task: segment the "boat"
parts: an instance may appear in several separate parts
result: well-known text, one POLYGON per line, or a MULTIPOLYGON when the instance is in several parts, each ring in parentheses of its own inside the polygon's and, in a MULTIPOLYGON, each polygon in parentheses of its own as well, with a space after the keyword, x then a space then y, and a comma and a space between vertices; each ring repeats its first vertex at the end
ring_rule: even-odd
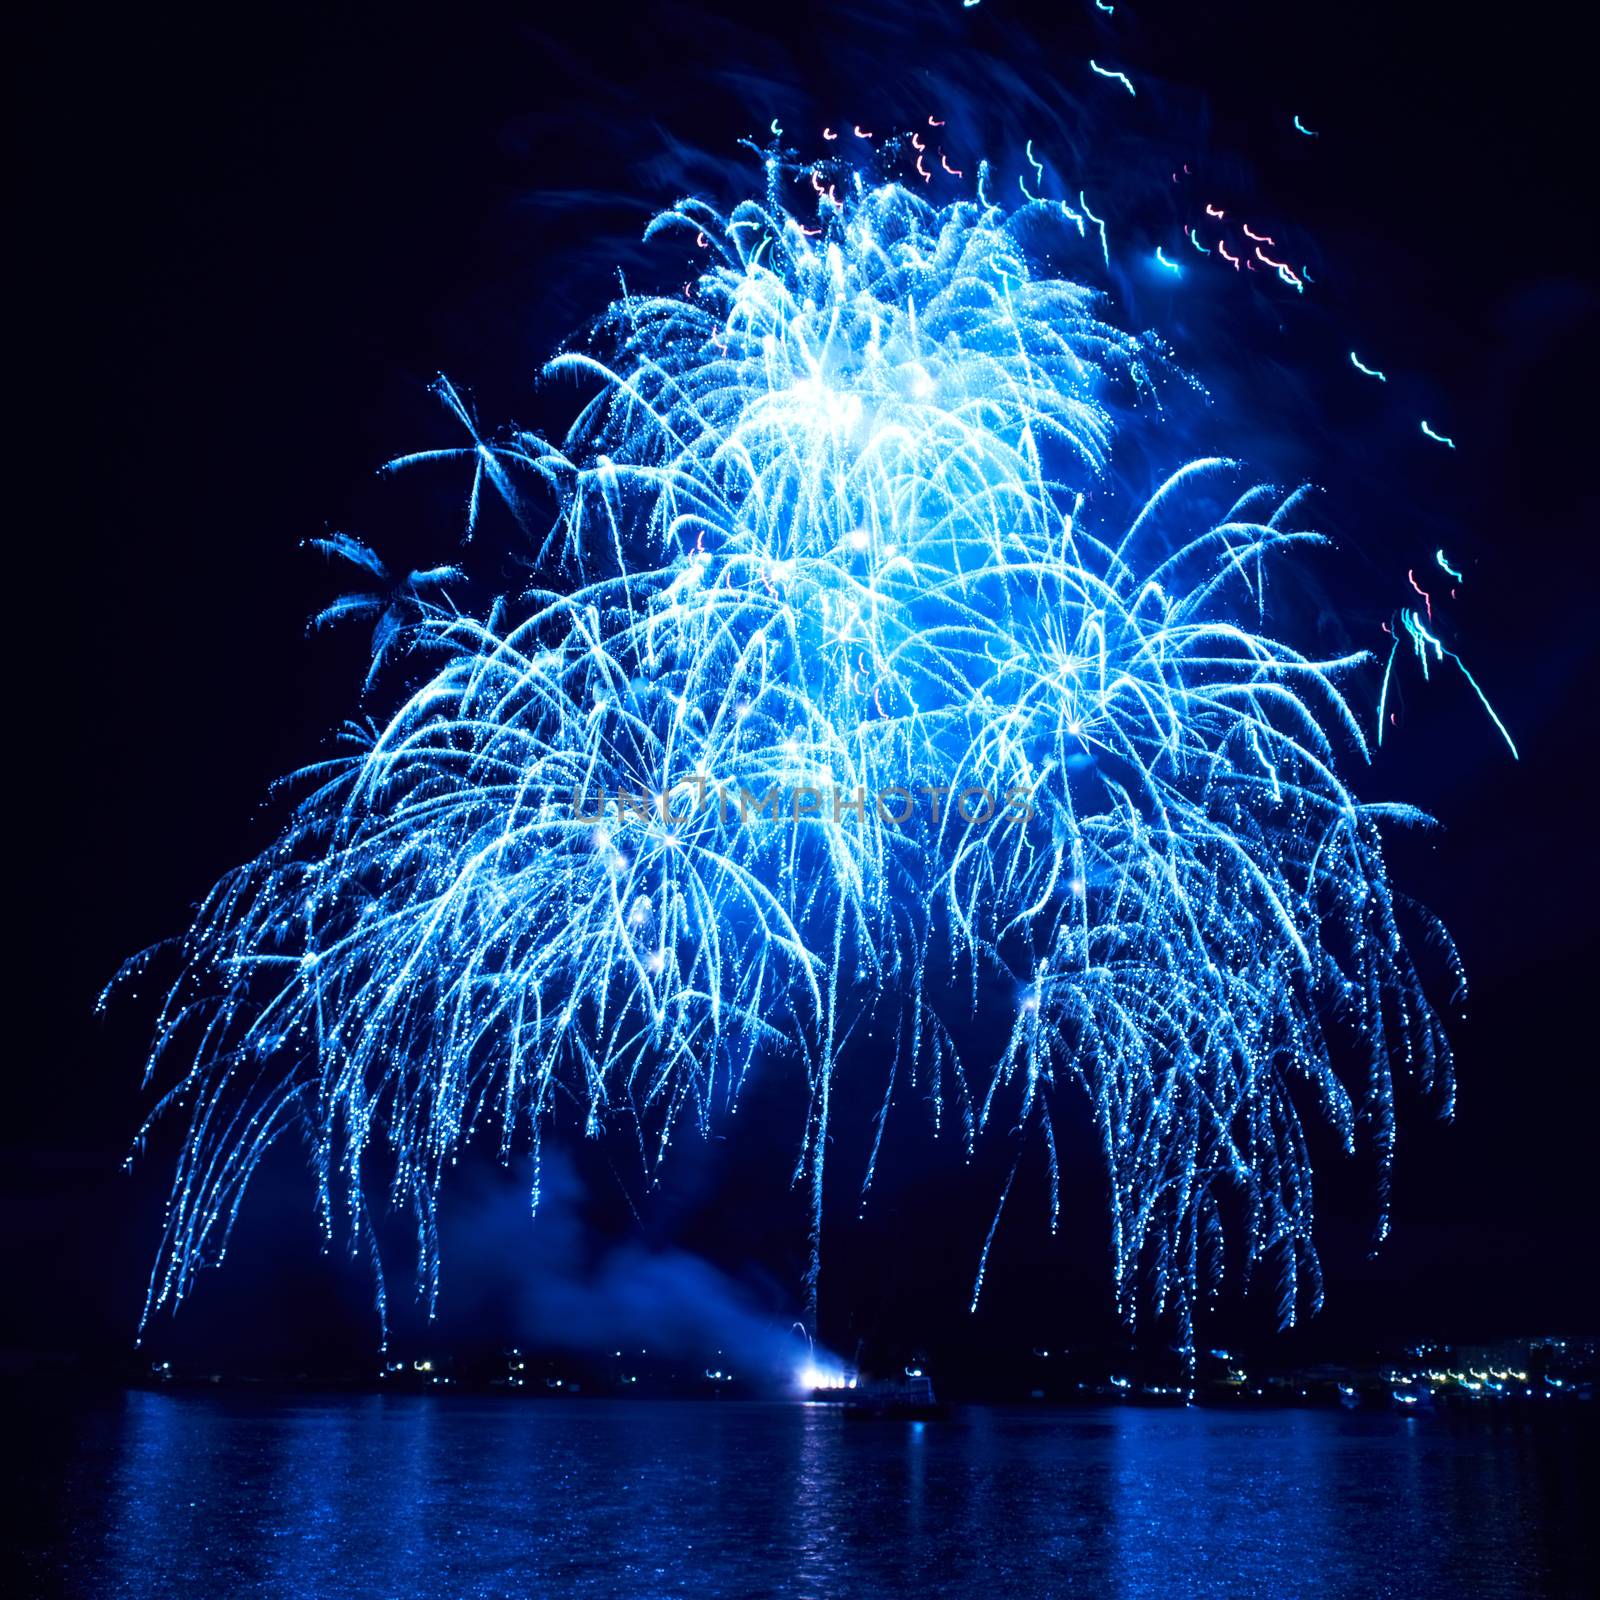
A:
POLYGON ((921 1368, 908 1368, 900 1378, 862 1384, 847 1392, 843 1402, 845 1416, 851 1420, 900 1420, 917 1422, 940 1419, 948 1415, 948 1406, 937 1399, 930 1379, 921 1368))

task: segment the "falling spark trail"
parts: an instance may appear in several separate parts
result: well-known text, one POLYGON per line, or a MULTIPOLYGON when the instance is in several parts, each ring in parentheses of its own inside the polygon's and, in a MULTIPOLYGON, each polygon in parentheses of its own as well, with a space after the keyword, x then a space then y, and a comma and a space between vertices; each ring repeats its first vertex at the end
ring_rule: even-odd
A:
POLYGON ((1088 207, 1083 191, 1080 190, 1080 206, 1084 214, 1088 217, 1089 221, 1095 224, 1099 232, 1104 262, 1109 267, 1110 263, 1108 238, 1105 220, 1099 217, 1088 207))
POLYGON ((969 1307, 969 1314, 975 1314, 978 1310, 990 1255, 1004 1209, 1015 1181, 1020 1162, 1020 1156, 1013 1163, 983 1243, 969 1307))
POLYGON ((1265 265, 1274 269, 1282 281, 1303 293, 1303 286, 1299 278, 1286 263, 1276 261, 1266 255, 1258 245, 1255 256, 1265 265))
POLYGON ((1433 650, 1435 659, 1439 661, 1450 659, 1462 673, 1515 759, 1520 760, 1520 753, 1509 731, 1474 676, 1457 654, 1447 649, 1439 639, 1427 629, 1411 610, 1402 612, 1402 621, 1426 673, 1429 648, 1433 650))
POLYGON ((1102 77, 1121 83, 1127 90, 1131 96, 1137 95, 1134 85, 1125 73, 1104 68, 1091 58, 1088 63, 1092 71, 1102 77))

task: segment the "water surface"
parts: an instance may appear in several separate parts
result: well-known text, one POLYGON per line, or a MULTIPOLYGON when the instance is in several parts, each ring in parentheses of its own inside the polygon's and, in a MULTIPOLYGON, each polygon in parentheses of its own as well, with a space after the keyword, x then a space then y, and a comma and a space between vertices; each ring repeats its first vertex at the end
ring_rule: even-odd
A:
POLYGON ((732 1403, 503 1400, 465 1396, 296 1397, 133 1391, 92 1407, 26 1407, 40 1436, 12 1458, 25 1472, 11 1503, 24 1511, 23 1554, 34 1591, 124 1597, 357 1597, 981 1595, 985 1596, 1508 1595, 1588 1592, 1595 1546, 1575 1431, 1317 1411, 958 1409, 948 1421, 851 1423, 829 1408, 732 1403))

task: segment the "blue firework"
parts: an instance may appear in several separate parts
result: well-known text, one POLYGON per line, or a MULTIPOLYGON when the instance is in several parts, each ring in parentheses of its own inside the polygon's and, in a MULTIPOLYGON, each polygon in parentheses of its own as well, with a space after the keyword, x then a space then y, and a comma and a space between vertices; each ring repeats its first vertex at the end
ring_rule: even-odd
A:
POLYGON ((1044 265, 1028 241, 1040 207, 930 206, 894 184, 822 194, 813 225, 780 204, 770 193, 724 214, 685 201, 650 226, 708 258, 681 295, 624 295, 548 371, 580 396, 565 438, 472 433, 473 523, 483 481, 519 504, 554 503, 532 587, 473 617, 438 595, 440 573, 352 608, 382 618, 380 655, 405 651, 409 689, 386 722, 350 726, 341 756, 308 770, 281 838, 212 889, 181 946, 149 1069, 178 1068, 156 1109, 187 1124, 147 1312, 182 1299, 200 1266, 219 1260, 257 1164, 291 1130, 308 1138, 324 1227, 373 1248, 375 1206, 412 1211, 426 1296, 438 1294, 437 1198, 448 1167, 481 1129, 509 1156, 532 1149, 564 1106, 591 1132, 627 1121, 654 1164, 686 1121, 707 1125, 754 1070, 802 1070, 811 1095, 794 1171, 812 1195, 814 1292, 832 1089, 841 1072, 883 1074, 883 1125, 897 1083, 912 1081, 969 1145, 994 1121, 1045 1157, 1056 1221, 1056 1119, 1088 1114, 1104 1156, 1118 1304, 1176 1314, 1183 1349, 1225 1251, 1276 1285, 1285 1321, 1319 1302, 1305 1118, 1326 1120, 1350 1147, 1365 1124, 1387 1171, 1397 1071, 1450 1098, 1451 1053, 1406 941, 1443 932, 1391 890, 1379 830, 1423 820, 1411 807, 1361 802, 1341 774, 1367 747, 1346 688, 1367 658, 1310 656, 1265 630, 1268 571, 1321 538, 1304 525, 1304 496, 1253 485, 1230 460, 1181 463, 1131 519, 1115 522, 1114 452, 1130 429, 1153 436, 1181 376, 1155 340, 1116 329, 1095 293, 1044 265), (852 1050, 869 1024, 892 1048, 852 1050))

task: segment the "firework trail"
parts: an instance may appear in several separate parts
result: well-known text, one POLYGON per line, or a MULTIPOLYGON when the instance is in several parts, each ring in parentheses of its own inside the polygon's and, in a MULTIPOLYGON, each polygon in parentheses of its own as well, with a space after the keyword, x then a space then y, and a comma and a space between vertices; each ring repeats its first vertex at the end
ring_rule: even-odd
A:
MULTIPOLYGON (((373 1212, 399 1206, 414 1215, 422 1293, 438 1295, 437 1199, 445 1172, 476 1133, 534 1156, 553 1113, 632 1128, 650 1165, 685 1124, 705 1126, 761 1063, 798 1062, 811 1089, 794 1172, 811 1195, 814 1295, 831 1093, 856 1034, 875 1024, 893 1040, 883 1102, 910 1080, 969 1144, 992 1122, 1045 1155, 1056 1220, 1056 1118, 1089 1112, 1106 1166, 1118 1305, 1175 1316, 1183 1349, 1226 1244, 1246 1276, 1272 1282, 1287 1322, 1320 1301, 1304 1117, 1325 1121, 1350 1149, 1364 1127, 1388 1170, 1396 1072, 1450 1097, 1450 1050, 1407 948, 1408 931, 1445 936, 1389 887, 1379 825, 1421 820, 1409 806, 1363 804, 1339 774, 1367 745, 1344 688, 1366 657, 1311 657, 1263 631, 1269 569, 1319 537, 1301 525, 1301 496, 1253 486, 1223 459, 1182 464, 1124 526, 1102 514, 1118 433, 1163 415, 1163 391, 1185 382, 1155 341, 1110 326, 1094 293, 1045 267, 1029 242, 1047 205, 931 204, 899 187, 799 181, 812 221, 780 204, 781 162, 770 157, 768 194, 726 214, 687 200, 650 225, 705 263, 682 295, 624 295, 548 370, 580 395, 567 436, 483 435, 453 387, 440 396, 470 429, 474 521, 481 487, 558 509, 536 544, 539 584, 475 619, 442 597, 443 568, 354 600, 351 613, 380 620, 374 653, 408 663, 413 690, 386 723, 349 726, 344 753, 299 775, 301 795, 278 841, 215 885, 181 944, 147 1072, 178 1071, 153 1113, 187 1124, 145 1315, 183 1299, 201 1266, 220 1261, 251 1177, 269 1148, 292 1129, 309 1140, 322 1226, 377 1259, 373 1212), (954 1029, 998 995, 1008 1018, 987 1060, 957 1050, 954 1029)), ((364 545, 332 549, 389 584, 364 545)))

